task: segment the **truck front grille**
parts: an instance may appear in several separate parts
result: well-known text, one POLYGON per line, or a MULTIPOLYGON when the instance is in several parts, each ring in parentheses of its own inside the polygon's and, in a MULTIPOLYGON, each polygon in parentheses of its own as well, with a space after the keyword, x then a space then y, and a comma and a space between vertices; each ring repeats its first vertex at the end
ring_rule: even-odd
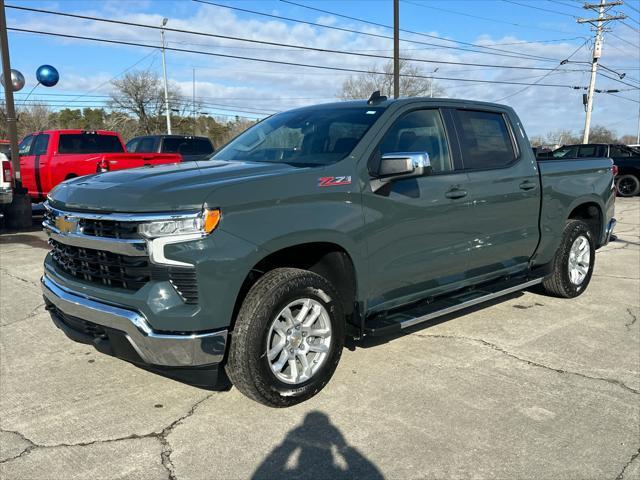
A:
POLYGON ((80 231, 85 235, 100 237, 120 239, 137 239, 141 238, 137 230, 138 226, 138 222, 125 222, 110 220, 102 220, 82 218, 79 223, 80 231))
POLYGON ((147 257, 133 257, 121 255, 110 252, 66 245, 50 239, 52 247, 52 257, 60 269, 73 276, 83 280, 108 286, 121 288, 129 290, 137 290, 151 280, 151 268, 147 257))

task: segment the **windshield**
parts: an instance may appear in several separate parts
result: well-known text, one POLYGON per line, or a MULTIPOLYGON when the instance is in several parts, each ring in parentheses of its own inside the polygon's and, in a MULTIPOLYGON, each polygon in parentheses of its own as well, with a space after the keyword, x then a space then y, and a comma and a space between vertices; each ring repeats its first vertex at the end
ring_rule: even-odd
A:
POLYGON ((326 108, 310 109, 280 113, 266 119, 244 132, 213 156, 216 160, 237 160, 261 162, 282 163, 303 166, 330 165, 348 156, 384 109, 372 107, 357 107, 330 109, 326 108))

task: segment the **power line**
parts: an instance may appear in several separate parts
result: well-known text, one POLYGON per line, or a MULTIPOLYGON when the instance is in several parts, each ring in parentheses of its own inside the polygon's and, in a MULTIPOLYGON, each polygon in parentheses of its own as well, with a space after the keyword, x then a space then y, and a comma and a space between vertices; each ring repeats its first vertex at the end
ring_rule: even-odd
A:
POLYGON ((608 34, 629 45, 636 48, 638 46, 620 37, 612 32, 608 32, 608 34))
MULTIPOLYGON (((165 47, 166 50, 224 58, 244 60, 265 63, 318 69, 354 73, 381 75, 387 75, 386 72, 334 66, 301 63, 279 60, 250 57, 179 48, 173 47, 165 47)), ((74 39, 91 41, 103 43, 159 49, 159 46, 134 42, 114 40, 44 31, 9 27, 8 30, 12 31, 74 39)), ((487 80, 437 76, 433 75, 402 74, 401 77, 412 78, 418 78, 476 83, 497 84, 528 85, 527 83, 521 83, 496 80, 487 80)), ((538 86, 553 87, 572 87, 571 85, 561 84, 537 84, 538 86)))
POLYGON ((437 7, 431 5, 427 5, 419 3, 409 0, 402 0, 402 2, 425 8, 437 10, 449 13, 468 17, 498 23, 505 24, 522 28, 540 30, 548 31, 558 33, 558 30, 553 30, 540 27, 536 27, 519 24, 493 18, 485 17, 480 16, 458 11, 445 9, 437 7))
MULTIPOLYGON (((326 25, 308 21, 261 12, 253 10, 216 3, 204 0, 192 0, 196 2, 236 11, 272 18, 309 25, 317 27, 357 34, 390 40, 394 40, 392 36, 385 35, 368 32, 364 32, 331 25, 326 25)), ((459 47, 446 46, 422 41, 401 38, 400 41, 415 44, 466 51, 470 51, 474 53, 489 54, 488 52, 466 49, 459 47)), ((539 59, 539 61, 547 61, 556 62, 560 60, 547 57, 529 56, 533 59, 539 59)), ((521 54, 512 55, 501 53, 492 53, 492 55, 516 58, 523 58, 521 54)), ((359 20, 367 23, 369 21, 359 20)), ((440 41, 444 40, 437 37, 440 41)))
MULTIPOLYGON (((513 93, 495 100, 496 103, 512 97, 521 93, 532 87, 533 85, 529 85, 513 93)), ((578 51, 584 47, 588 43, 586 41, 576 49, 568 58, 569 59, 578 53, 578 51)), ((541 77, 538 81, 533 83, 536 84, 541 81, 545 78, 553 73, 552 71, 541 77)), ((556 68, 560 68, 563 64, 559 64, 556 68)))
POLYGON ((525 4, 512 0, 501 0, 504 2, 516 5, 527 8, 535 9, 538 10, 552 13, 565 16, 572 18, 577 18, 573 15, 572 15, 554 10, 548 9, 541 7, 525 4))
MULTIPOLYGON (((314 11, 331 15, 338 17, 356 21, 367 24, 389 29, 393 29, 392 26, 338 13, 294 2, 290 0, 280 0, 281 2, 289 4, 314 11)), ((434 39, 461 44, 478 48, 483 48, 494 51, 519 55, 523 53, 509 50, 499 49, 477 44, 439 37, 437 36, 405 29, 398 29, 402 32, 408 33, 434 39)), ((539 58, 550 59, 547 57, 541 57, 530 55, 533 58, 539 58)), ((442 48, 453 48, 458 49, 460 48, 445 46, 443 44, 442 48)), ((489 53, 487 52, 475 52, 478 53, 489 53)), ((467 49, 462 50, 469 51, 467 49)))
POLYGON ((626 100, 636 103, 640 104, 640 101, 636 100, 613 93, 609 93, 609 95, 626 100))
MULTIPOLYGON (((252 39, 203 32, 150 25, 121 20, 111 19, 47 10, 7 5, 7 8, 30 11, 65 17, 69 17, 100 22, 160 30, 210 37, 228 40, 240 41, 267 45, 279 47, 285 47, 317 52, 347 55, 369 58, 388 60, 394 58, 390 56, 315 47, 252 39)), ((461 62, 427 59, 401 58, 401 60, 414 62, 483 67, 531 70, 542 70, 547 71, 553 69, 542 67, 530 67, 507 65, 486 64, 480 63, 461 62)), ((518 58, 522 59, 525 57, 519 56, 518 58)))

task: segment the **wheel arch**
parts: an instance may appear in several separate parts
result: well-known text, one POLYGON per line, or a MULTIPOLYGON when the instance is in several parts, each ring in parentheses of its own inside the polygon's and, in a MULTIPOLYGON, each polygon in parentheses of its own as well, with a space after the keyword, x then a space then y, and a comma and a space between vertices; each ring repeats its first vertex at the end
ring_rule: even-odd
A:
POLYGON ((604 230, 604 218, 603 207, 599 202, 592 198, 588 199, 585 199, 581 202, 579 201, 571 207, 567 220, 581 220, 589 225, 594 237, 597 248, 600 246, 602 237, 604 230))
POLYGON ((256 262, 246 276, 236 297, 230 329, 233 329, 236 317, 244 299, 251 287, 266 273, 278 267, 298 268, 311 271, 322 276, 332 283, 340 295, 344 313, 348 316, 354 313, 354 307, 358 292, 356 264, 352 256, 343 246, 333 242, 324 241, 302 243, 286 246, 274 251, 270 251, 256 262))

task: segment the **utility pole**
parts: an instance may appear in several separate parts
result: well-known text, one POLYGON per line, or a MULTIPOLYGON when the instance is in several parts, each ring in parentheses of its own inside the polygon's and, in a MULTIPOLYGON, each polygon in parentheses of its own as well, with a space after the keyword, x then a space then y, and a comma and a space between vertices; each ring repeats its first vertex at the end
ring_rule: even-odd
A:
POLYGON ((622 5, 623 1, 619 0, 608 2, 605 0, 600 0, 600 4, 593 4, 585 3, 583 9, 598 11, 598 18, 585 19, 581 18, 577 19, 577 24, 590 23, 595 29, 595 36, 592 59, 590 84, 588 88, 586 108, 585 124, 583 138, 584 145, 589 142, 590 127, 597 71, 599 58, 601 57, 602 53, 603 32, 605 31, 605 25, 614 20, 626 19, 626 15, 605 15, 612 7, 622 5))
MULTIPOLYGON (((166 114, 167 134, 171 135, 171 111, 169 103, 168 91, 167 78, 166 61, 165 56, 165 33, 164 28, 161 28, 162 52, 162 60, 163 70, 164 86, 165 108, 166 114)), ((162 23, 162 27, 167 26, 168 18, 164 17, 162 23)))
POLYGON ((18 151, 17 125, 11 77, 11 70, 9 50, 4 0, 0 0, 0 47, 2 58, 2 67, 5 86, 4 84, 5 99, 7 114, 7 125, 8 133, 12 155, 12 166, 14 174, 14 185, 17 190, 21 188, 20 165, 18 151))
POLYGON ((399 0, 393 0, 394 28, 394 48, 393 71, 393 78, 394 98, 399 98, 400 94, 400 73, 399 50, 399 0))
POLYGON ((7 209, 7 225, 11 228, 21 229, 31 227, 32 221, 31 200, 26 191, 22 186, 20 171, 20 162, 17 131, 17 120, 15 110, 12 82, 8 38, 4 0, 0 0, 0 53, 2 57, 2 67, 4 78, 4 86, 8 133, 11 150, 11 159, 14 177, 13 182, 13 197, 12 202, 7 209))

